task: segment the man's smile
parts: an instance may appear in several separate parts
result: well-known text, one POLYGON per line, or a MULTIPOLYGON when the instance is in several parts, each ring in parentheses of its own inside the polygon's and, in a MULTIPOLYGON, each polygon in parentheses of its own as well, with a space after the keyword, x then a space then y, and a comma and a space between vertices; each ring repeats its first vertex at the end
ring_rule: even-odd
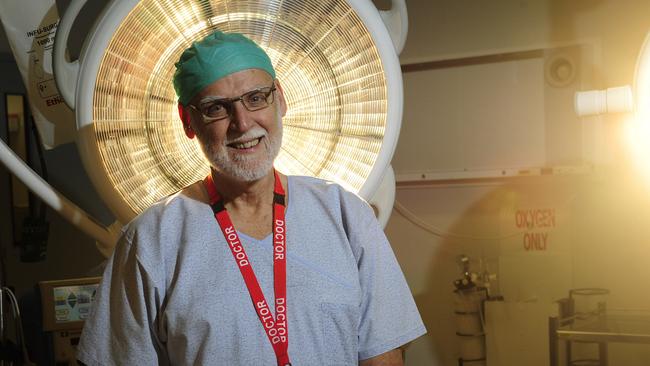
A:
POLYGON ((249 149, 250 149, 258 145, 261 141, 264 136, 262 136, 250 140, 244 141, 239 141, 227 144, 228 147, 240 150, 249 149))

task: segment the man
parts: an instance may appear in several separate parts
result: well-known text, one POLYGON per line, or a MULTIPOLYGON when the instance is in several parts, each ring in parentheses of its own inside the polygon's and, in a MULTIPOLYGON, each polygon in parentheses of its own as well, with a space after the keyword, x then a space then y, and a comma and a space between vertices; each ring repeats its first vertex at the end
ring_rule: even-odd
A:
POLYGON ((337 185, 314 178, 282 175, 272 168, 283 138, 281 119, 288 110, 283 91, 267 55, 253 42, 242 35, 216 32, 187 48, 176 65, 174 84, 179 100, 179 110, 188 138, 196 136, 211 166, 211 175, 152 206, 126 227, 108 265, 79 346, 78 359, 85 364, 262 365, 402 365, 401 346, 426 332, 395 257, 370 207, 355 195, 337 185))

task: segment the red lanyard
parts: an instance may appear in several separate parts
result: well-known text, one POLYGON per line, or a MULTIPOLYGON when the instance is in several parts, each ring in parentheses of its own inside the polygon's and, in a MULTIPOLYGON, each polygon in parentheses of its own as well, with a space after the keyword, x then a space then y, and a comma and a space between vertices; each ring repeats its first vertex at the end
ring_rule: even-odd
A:
POLYGON ((273 225, 274 259, 273 263, 275 303, 275 319, 271 312, 233 224, 226 210, 222 199, 217 190, 211 175, 207 176, 203 182, 210 196, 210 205, 242 275, 254 305, 256 311, 276 355, 277 362, 279 366, 291 365, 289 360, 288 349, 287 309, 286 298, 286 237, 285 214, 285 193, 281 182, 278 173, 274 171, 275 181, 274 185, 273 214, 273 225))

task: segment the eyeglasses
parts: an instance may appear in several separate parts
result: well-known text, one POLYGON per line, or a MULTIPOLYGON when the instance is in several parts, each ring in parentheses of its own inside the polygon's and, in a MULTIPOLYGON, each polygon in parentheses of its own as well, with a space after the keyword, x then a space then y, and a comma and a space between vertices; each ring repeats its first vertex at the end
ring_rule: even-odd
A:
POLYGON ((238 97, 234 98, 217 98, 210 100, 203 101, 198 107, 190 104, 189 107, 195 110, 201 114, 205 123, 209 123, 231 117, 234 110, 234 103, 240 101, 247 110, 252 112, 266 108, 273 103, 273 92, 277 89, 274 83, 270 87, 266 87, 255 89, 245 93, 238 97))

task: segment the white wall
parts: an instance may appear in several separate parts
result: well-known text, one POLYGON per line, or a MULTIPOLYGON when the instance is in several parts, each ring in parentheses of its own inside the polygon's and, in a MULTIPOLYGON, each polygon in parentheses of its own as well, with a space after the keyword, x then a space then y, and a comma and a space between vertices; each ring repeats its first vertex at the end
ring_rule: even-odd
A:
MULTIPOLYGON (((435 235, 424 231, 394 211, 386 230, 415 296, 429 333, 412 345, 407 354, 408 365, 456 365, 459 356, 453 312, 452 281, 460 277, 455 256, 463 253, 483 262, 488 270, 499 273, 499 261, 510 262, 511 271, 501 268, 506 277, 498 280, 494 289, 507 292, 510 300, 530 300, 547 301, 576 287, 602 287, 612 290, 606 301, 609 308, 650 309, 650 295, 645 289, 650 283, 650 268, 646 265, 650 254, 650 181, 644 180, 632 163, 622 131, 628 115, 580 120, 583 136, 584 154, 576 166, 594 167, 590 173, 504 179, 398 186, 397 201, 439 232, 435 235), (516 212, 530 209, 553 209, 555 221, 554 227, 523 229, 516 226, 516 212), (546 250, 526 251, 523 234, 535 231, 547 234, 546 250)), ((589 87, 602 88, 631 83, 637 55, 650 25, 650 2, 643 0, 591 0, 587 1, 539 0, 410 0, 407 4, 409 11, 409 36, 400 60, 404 64, 548 48, 571 44, 593 45, 589 73, 580 77, 589 87)), ((403 130, 393 163, 397 175, 432 168, 444 155, 433 142, 455 134, 454 126, 437 120, 435 111, 419 113, 403 120, 403 130)), ((648 346, 615 345, 610 347, 610 365, 650 365, 648 346)), ((559 113, 545 103, 546 126, 557 118, 576 119, 567 109, 559 113)), ((503 105, 482 105, 486 116, 497 114, 503 105)), ((543 93, 546 99, 562 94, 562 89, 543 93)), ((519 148, 513 143, 503 154, 517 154, 519 148)), ((405 94, 427 93, 427 90, 410 90, 407 82, 405 94)), ((476 149, 490 147, 488 142, 476 149)))

